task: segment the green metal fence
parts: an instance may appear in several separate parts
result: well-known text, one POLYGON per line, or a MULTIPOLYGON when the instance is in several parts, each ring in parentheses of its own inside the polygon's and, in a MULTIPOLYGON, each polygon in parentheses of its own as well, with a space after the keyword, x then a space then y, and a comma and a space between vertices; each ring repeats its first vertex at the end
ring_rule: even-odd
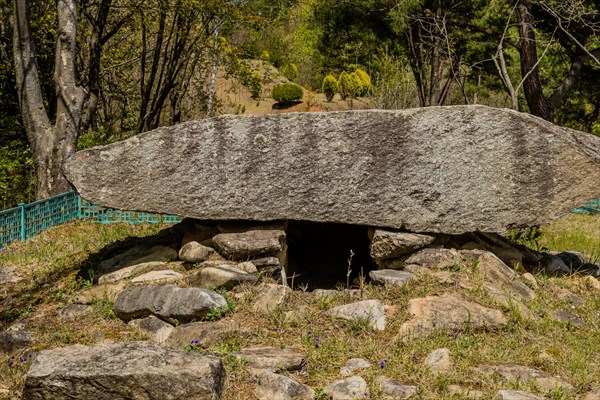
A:
POLYGON ((600 212, 600 199, 596 199, 596 200, 591 201, 580 208, 573 210, 573 212, 580 213, 591 213, 600 212))
POLYGON ((27 204, 20 204, 16 207, 0 212, 0 249, 14 240, 24 241, 32 238, 40 232, 48 228, 76 219, 85 219, 107 224, 120 222, 129 223, 141 223, 146 222, 150 223, 167 222, 175 223, 181 220, 180 216, 155 214, 140 212, 116 210, 93 205, 83 199, 76 193, 72 191, 27 204))

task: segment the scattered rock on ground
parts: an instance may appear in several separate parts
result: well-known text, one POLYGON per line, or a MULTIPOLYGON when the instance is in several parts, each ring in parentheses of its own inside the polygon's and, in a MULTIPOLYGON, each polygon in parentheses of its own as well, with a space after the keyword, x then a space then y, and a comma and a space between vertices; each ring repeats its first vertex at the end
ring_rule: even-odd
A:
POLYGON ((582 283, 586 286, 594 289, 600 291, 600 281, 594 277, 592 276, 586 276, 582 278, 582 283))
POLYGON ((414 298, 409 301, 409 312, 414 318, 402 324, 400 331, 401 336, 407 338, 411 336, 423 336, 434 332, 438 330, 461 329, 467 326, 474 329, 487 328, 495 328, 503 326, 507 324, 508 320, 500 311, 482 306, 476 303, 464 300, 455 294, 448 294, 440 296, 430 296, 422 298, 414 298))
POLYGON ((569 312, 561 311, 557 311, 553 313, 552 314, 552 315, 555 319, 572 325, 576 327, 580 327, 584 326, 584 322, 577 314, 569 312))
POLYGON ((193 263, 197 263, 202 262, 206 260, 214 253, 214 249, 210 247, 205 246, 195 241, 191 241, 182 246, 178 254, 180 260, 187 262, 193 263))
POLYGON ((449 395, 458 395, 462 397, 465 397, 469 399, 485 399, 485 393, 478 390, 474 390, 462 387, 458 385, 449 385, 446 390, 449 395))
POLYGON ((379 229, 375 229, 372 235, 370 250, 370 254, 373 259, 379 260, 396 258, 402 255, 411 253, 428 245, 435 239, 433 236, 406 232, 396 232, 379 229))
POLYGON ((96 301, 106 300, 111 302, 115 301, 119 293, 121 293, 125 288, 125 282, 117 282, 119 283, 103 284, 95 285, 79 293, 75 299, 76 302, 80 304, 91 304, 96 301))
POLYGON ((600 399, 600 389, 597 389, 587 394, 586 395, 583 400, 596 400, 600 399))
POLYGON ((573 388, 570 384, 559 378, 539 370, 530 367, 518 365, 499 365, 495 366, 489 365, 481 365, 475 369, 487 376, 491 376, 496 374, 507 380, 523 382, 532 381, 542 390, 547 391, 555 389, 559 387, 563 387, 569 389, 573 388))
POLYGON ((152 315, 173 323, 182 323, 202 319, 210 310, 227 307, 227 302, 220 294, 206 289, 194 288, 182 288, 172 285, 160 285, 158 286, 137 286, 129 287, 119 294, 114 304, 114 311, 117 317, 126 320, 152 315))
POLYGON ((425 248, 409 256, 405 261, 406 264, 414 264, 429 268, 440 269, 449 268, 460 263, 462 258, 458 251, 453 249, 437 248, 425 248))
POLYGON ((99 277, 98 282, 100 284, 104 284, 113 283, 138 275, 146 273, 151 271, 169 269, 168 263, 160 261, 151 261, 133 265, 126 267, 122 268, 106 274, 99 277))
POLYGON ((537 280, 534 275, 528 272, 521 275, 521 278, 525 280, 533 289, 537 289, 538 288, 538 284, 537 280))
POLYGON ((184 347, 191 344, 202 347, 207 347, 223 340, 233 335, 242 333, 240 326, 233 322, 227 321, 207 322, 194 322, 176 326, 174 330, 166 341, 166 344, 173 347, 184 347))
MULTIPOLYGON (((109 259, 103 261, 99 264, 97 269, 103 274, 104 274, 131 266, 151 262, 165 262, 177 260, 177 252, 173 249, 169 247, 161 245, 157 245, 150 247, 147 245, 138 245, 109 259)), ((107 282, 99 282, 102 283, 109 283, 107 282)), ((148 272, 147 270, 143 272, 148 272)))
POLYGON ((276 372, 284 370, 289 371, 299 370, 304 367, 306 360, 306 355, 293 350, 270 347, 259 347, 255 348, 247 348, 240 351, 232 353, 237 359, 246 359, 248 362, 247 366, 252 369, 264 369, 272 372, 276 372))
POLYGON ((353 375, 355 371, 362 369, 366 369, 371 367, 373 365, 369 361, 362 358, 350 358, 346 363, 340 370, 340 374, 345 377, 353 375))
POLYGON ((277 307, 283 304, 292 291, 288 286, 276 284, 265 284, 260 287, 256 296, 252 302, 252 310, 260 312, 272 312, 277 307))
POLYGON ((225 370, 221 361, 216 357, 208 356, 165 348, 149 342, 125 342, 121 343, 92 346, 77 345, 42 351, 37 354, 27 374, 23 395, 27 399, 72 399, 76 400, 153 399, 173 400, 178 399, 220 399, 225 381, 225 370))
POLYGON ((323 388, 323 392, 331 396, 332 400, 355 400, 358 398, 369 398, 369 391, 367 383, 362 377, 356 376, 352 376, 341 380, 338 380, 323 388))
POLYGON ((259 370, 255 375, 256 384, 255 387, 255 393, 260 400, 314 400, 314 390, 308 386, 301 383, 289 377, 278 374, 265 370, 259 370))
POLYGON ((259 271, 258 270, 255 265, 251 262, 247 261, 249 262, 244 262, 236 264, 235 266, 236 268, 248 273, 256 273, 259 271))
POLYGON ((219 287, 223 287, 229 290, 242 283, 255 283, 257 279, 256 275, 245 272, 233 266, 224 264, 214 267, 205 267, 195 272, 187 277, 187 283, 191 286, 204 288, 219 287))
POLYGON ((383 331, 386 325, 385 316, 385 310, 383 304, 378 300, 365 300, 335 307, 326 312, 327 314, 337 318, 349 321, 365 321, 373 330, 383 331))
POLYGON ((27 330, 23 324, 15 324, 4 331, 0 333, 0 353, 4 353, 9 355, 13 354, 22 349, 29 347, 33 343, 32 334, 29 330, 27 330))
POLYGON ((143 333, 148 335, 152 341, 160 344, 165 342, 174 330, 174 327, 166 322, 153 316, 149 316, 144 318, 132 320, 127 324, 137 329, 143 333))
POLYGON ((386 287, 402 286, 406 285, 411 282, 415 279, 415 275, 413 273, 409 272, 390 269, 384 269, 382 270, 378 270, 370 271, 369 276, 374 283, 382 285, 386 287))
POLYGON ((159 270, 145 273, 138 276, 131 280, 131 284, 145 284, 149 283, 154 284, 162 284, 177 283, 183 279, 183 275, 179 273, 172 270, 159 270))
POLYGON ((441 349, 436 349, 429 353, 425 360, 425 365, 429 367, 431 371, 436 372, 445 372, 450 370, 452 366, 450 355, 450 350, 447 348, 439 348, 441 349))
POLYGON ((384 376, 378 376, 374 381, 380 386, 383 396, 383 400, 392 400, 407 399, 418 393, 418 388, 415 386, 410 386, 401 384, 400 382, 394 379, 384 376))
POLYGON ((499 390, 497 397, 498 400, 544 400, 543 398, 532 394, 528 392, 516 390, 499 390))
POLYGON ((92 306, 81 304, 70 304, 60 310, 59 315, 59 319, 64 320, 72 320, 84 315, 90 312, 92 306))
POLYGON ((2 285, 8 283, 16 283, 21 282, 22 278, 16 274, 11 269, 4 267, 0 267, 0 285, 2 285))
POLYGON ((216 247, 219 254, 228 259, 244 261, 259 255, 278 252, 282 250, 282 241, 285 237, 285 232, 278 230, 253 230, 241 233, 225 233, 219 234, 213 237, 213 242, 216 247))

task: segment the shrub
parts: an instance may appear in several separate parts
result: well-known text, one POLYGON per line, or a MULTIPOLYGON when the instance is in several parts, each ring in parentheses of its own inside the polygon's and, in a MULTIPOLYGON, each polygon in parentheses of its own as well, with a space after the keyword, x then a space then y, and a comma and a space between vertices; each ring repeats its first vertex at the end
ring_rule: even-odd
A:
POLYGON ((346 100, 346 98, 353 95, 354 91, 354 85, 352 80, 346 72, 342 72, 339 77, 338 84, 338 89, 342 100, 346 100))
POLYGON ((301 87, 295 84, 291 83, 286 83, 284 84, 279 84, 274 87, 272 94, 274 100, 279 103, 289 103, 301 100, 303 96, 303 91, 301 87))
POLYGON ((284 66, 282 73, 287 79, 292 81, 296 79, 298 76, 298 69, 296 65, 292 63, 289 63, 284 66))
POLYGON ((356 69, 355 73, 356 73, 362 82, 363 87, 363 91, 358 95, 364 95, 368 94, 371 90, 372 86, 371 83, 371 79, 367 72, 361 69, 356 69))
POLYGON ((362 94, 364 89, 363 81, 361 79, 356 72, 352 72, 349 76, 351 81, 352 81, 352 89, 350 92, 351 97, 356 97, 362 94))
POLYGON ((331 102, 332 101, 334 96, 338 91, 338 82, 335 77, 331 75, 327 75, 324 79, 322 85, 322 90, 323 92, 326 96, 327 102, 331 102))
POLYGON ((261 76, 259 72, 254 72, 249 77, 247 86, 251 94, 251 97, 256 100, 260 98, 260 94, 262 89, 262 81, 261 76))

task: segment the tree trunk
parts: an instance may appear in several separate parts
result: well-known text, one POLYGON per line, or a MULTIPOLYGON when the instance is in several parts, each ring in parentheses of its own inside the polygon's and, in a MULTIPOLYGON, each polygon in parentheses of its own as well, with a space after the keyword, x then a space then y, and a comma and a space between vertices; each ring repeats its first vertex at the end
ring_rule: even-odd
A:
POLYGON ((517 3, 516 12, 520 37, 519 49, 521 66, 521 73, 524 78, 523 87, 526 100, 531 113, 546 120, 553 121, 553 110, 548 103, 543 94, 543 89, 540 81, 539 74, 536 37, 533 27, 533 19, 529 9, 529 5, 526 0, 522 0, 517 3))
POLYGON ((85 97, 83 91, 76 86, 74 66, 77 23, 76 0, 57 0, 58 36, 55 60, 55 83, 57 99, 57 113, 55 125, 51 124, 44 106, 29 19, 29 8, 27 0, 16 0, 14 4, 15 26, 13 44, 19 105, 33 156, 37 178, 37 198, 43 198, 63 192, 70 188, 62 173, 62 166, 66 158, 76 150, 82 106, 85 97))

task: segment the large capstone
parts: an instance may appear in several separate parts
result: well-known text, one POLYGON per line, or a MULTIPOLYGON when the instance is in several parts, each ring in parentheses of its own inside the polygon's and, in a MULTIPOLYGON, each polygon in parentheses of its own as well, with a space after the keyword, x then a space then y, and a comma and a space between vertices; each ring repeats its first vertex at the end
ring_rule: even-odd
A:
POLYGON ((298 113, 252 116, 226 116, 165 127, 135 136, 125 141, 75 153, 65 164, 65 175, 83 197, 95 204, 110 207, 182 215, 208 220, 297 220, 387 227, 419 232, 461 233, 479 231, 504 233, 508 228, 542 225, 600 195, 600 137, 557 126, 536 117, 511 110, 470 105, 398 110, 368 110, 322 113, 298 113))

